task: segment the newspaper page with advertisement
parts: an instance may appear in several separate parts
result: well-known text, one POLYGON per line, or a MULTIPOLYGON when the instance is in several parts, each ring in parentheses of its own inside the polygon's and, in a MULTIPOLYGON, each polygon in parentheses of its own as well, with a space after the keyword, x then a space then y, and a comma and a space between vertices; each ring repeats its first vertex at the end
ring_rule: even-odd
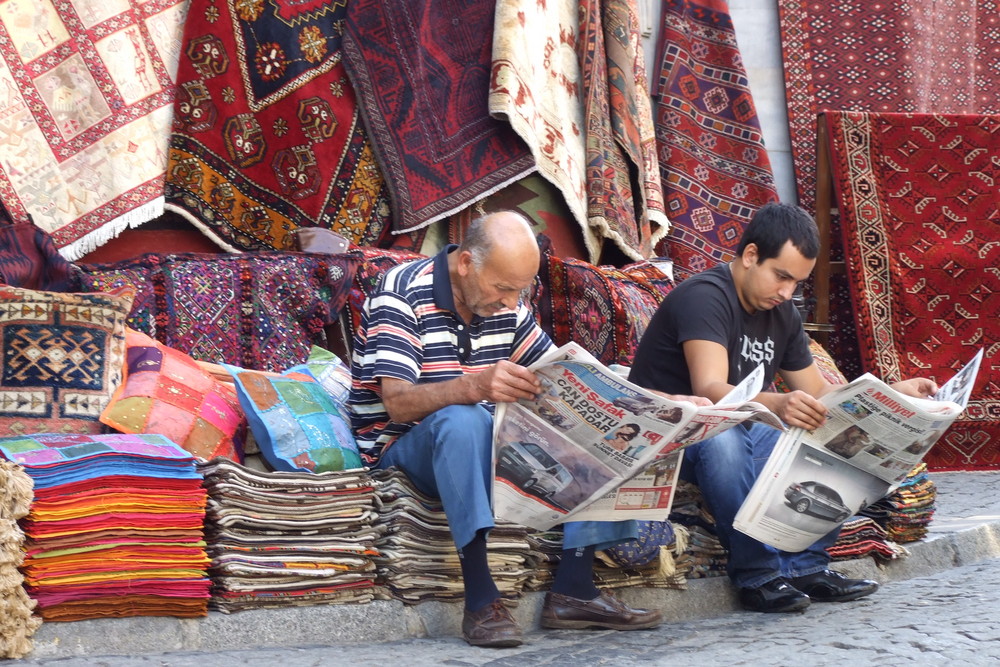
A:
POLYGON ((754 538, 782 550, 794 552, 803 550, 865 507, 890 493, 918 463, 967 405, 982 357, 982 350, 931 398, 923 399, 903 395, 868 373, 822 397, 829 414, 823 426, 811 431, 792 427, 780 436, 769 459, 734 520, 734 528, 754 538))
POLYGON ((575 343, 565 344, 531 366, 544 388, 534 399, 498 404, 494 428, 494 511, 497 517, 543 531, 567 520, 665 519, 670 509, 682 448, 752 418, 782 427, 779 419, 763 405, 746 400, 761 390, 762 372, 750 376, 717 405, 705 406, 671 400, 638 386, 609 369, 575 343))

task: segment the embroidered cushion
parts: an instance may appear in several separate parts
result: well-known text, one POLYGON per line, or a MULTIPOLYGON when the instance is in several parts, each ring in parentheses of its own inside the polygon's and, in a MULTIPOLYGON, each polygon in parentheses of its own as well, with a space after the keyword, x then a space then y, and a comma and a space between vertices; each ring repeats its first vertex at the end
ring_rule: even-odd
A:
POLYGON ((247 424, 233 386, 219 381, 204 371, 189 355, 161 344, 145 334, 129 329, 125 338, 127 347, 123 381, 100 416, 101 422, 126 434, 159 434, 165 436, 194 455, 207 460, 220 456, 242 463, 242 434, 247 424))
POLYGON ((132 303, 133 290, 125 289, 115 293, 67 293, 39 291, 0 285, 0 344, 3 348, 0 363, 0 436, 47 432, 80 433, 100 433, 103 427, 97 419, 121 382, 125 348, 125 321, 132 303))
MULTIPOLYGON (((538 286, 533 297, 538 322, 558 346, 574 340, 604 363, 630 366, 640 338, 667 289, 665 283, 653 284, 645 274, 651 269, 645 265, 634 273, 629 273, 628 268, 619 269, 609 266, 596 266, 580 260, 543 254, 538 279, 538 286)), ((662 280, 669 282, 665 275, 662 280)))
POLYGON ((280 375, 225 366, 235 379, 238 396, 262 456, 273 469, 280 471, 297 471, 326 472, 362 467, 360 455, 346 416, 337 406, 322 385, 309 375, 297 372, 290 372, 280 375))

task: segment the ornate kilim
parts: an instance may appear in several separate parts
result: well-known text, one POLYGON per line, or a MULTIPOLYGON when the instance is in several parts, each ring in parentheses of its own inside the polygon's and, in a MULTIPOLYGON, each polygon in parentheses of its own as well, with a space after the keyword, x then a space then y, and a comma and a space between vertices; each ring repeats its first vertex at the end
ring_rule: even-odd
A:
POLYGON ((731 259, 751 215, 762 205, 778 198, 755 107, 725 0, 664 0, 663 5, 654 116, 660 169, 667 211, 672 224, 668 238, 658 246, 659 255, 670 256, 680 279, 731 259))
MULTIPOLYGON (((874 3, 863 0, 779 0, 780 20, 789 127, 799 201, 810 213, 815 206, 816 178, 816 115, 823 110, 850 110, 882 112, 1000 113, 1000 97, 995 93, 1000 85, 1000 4, 995 0, 944 0, 910 3, 874 3)), ((860 351, 850 326, 848 289, 842 275, 834 274, 830 286, 830 324, 834 326, 827 345, 849 377, 856 376, 860 351)), ((831 259, 840 260, 839 221, 835 215, 831 225, 833 232, 831 259)))
POLYGON ((932 469, 988 469, 1000 467, 1000 330, 996 315, 1000 310, 1000 241, 1000 206, 996 184, 1000 179, 1000 115, 881 114, 858 112, 827 112, 827 119, 855 312, 865 369, 889 381, 920 375, 945 382, 982 347, 986 352, 969 406, 925 458, 932 469))
POLYGON ((117 264, 81 265, 84 289, 103 289, 122 284, 132 284, 139 294, 129 319, 130 326, 201 361, 230 363, 243 368, 279 372, 308 358, 312 345, 326 345, 325 327, 335 321, 346 301, 359 259, 349 254, 331 255, 272 251, 259 253, 227 254, 184 253, 169 255, 148 254, 117 264))
POLYGON ((558 187, 581 230, 590 260, 597 261, 601 248, 601 240, 587 223, 586 158, 584 109, 581 72, 576 50, 579 34, 578 3, 562 0, 538 3, 527 0, 499 0, 496 4, 496 28, 494 38, 492 72, 489 85, 489 109, 492 114, 507 119, 517 133, 530 147, 540 173, 558 187))
POLYGON ((790 132, 800 204, 811 211, 815 202, 815 178, 816 113, 826 110, 852 110, 880 112, 1000 113, 1000 28, 1000 4, 995 0, 938 0, 934 2, 880 3, 863 0, 778 0, 790 132))
POLYGON ((490 117, 487 106, 494 13, 494 3, 459 0, 353 0, 348 4, 344 46, 345 63, 359 97, 366 125, 390 189, 394 232, 405 232, 430 224, 477 201, 500 187, 534 170, 534 161, 523 143, 507 124, 490 117))
POLYGON ((586 179, 588 224, 601 238, 613 240, 628 257, 639 260, 650 256, 655 243, 666 234, 668 222, 664 211, 646 72, 639 43, 638 11, 633 0, 590 0, 580 4, 581 36, 577 48, 581 64, 586 125, 586 179))
POLYGON ((125 3, 102 0, 11 0, 0 4, 0 143, 4 155, 0 167, 0 195, 15 220, 29 220, 51 234, 62 254, 73 261, 124 230, 152 219, 163 212, 163 181, 174 87, 172 78, 186 6, 185 0, 155 0, 125 3))
POLYGON ((347 0, 327 2, 192 0, 180 58, 175 116, 166 186, 167 208, 181 214, 228 250, 295 249, 293 233, 298 227, 321 227, 335 230, 356 243, 375 246, 388 236, 389 205, 385 183, 362 125, 354 93, 341 60, 341 39, 347 0))
POLYGON ((47 432, 98 433, 103 429, 97 419, 121 382, 125 353, 125 319, 132 303, 132 289, 124 289, 117 293, 91 293, 75 294, 37 291, 0 285, 0 435, 15 435, 47 432))
POLYGON ((645 68, 631 41, 637 38, 634 4, 626 1, 594 0, 583 7, 568 0, 551 0, 542 4, 525 0, 501 0, 496 4, 497 27, 493 47, 493 70, 490 82, 489 111, 507 120, 530 147, 541 174, 559 188, 580 227, 590 261, 598 262, 605 237, 614 241, 625 255, 637 260, 649 256, 652 245, 665 234, 666 222, 652 148, 652 113, 646 101, 645 68))

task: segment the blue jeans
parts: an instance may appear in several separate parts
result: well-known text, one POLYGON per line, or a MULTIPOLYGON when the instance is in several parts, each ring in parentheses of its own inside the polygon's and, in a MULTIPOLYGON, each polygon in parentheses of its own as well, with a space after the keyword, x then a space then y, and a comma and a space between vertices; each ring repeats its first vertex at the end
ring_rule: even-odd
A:
MULTIPOLYGON (((441 500, 456 545, 459 549, 471 541, 478 530, 493 528, 494 520, 490 498, 492 487, 492 449, 493 415, 481 405, 453 405, 432 413, 399 438, 384 451, 376 467, 383 468, 394 466, 403 471, 419 491, 441 500)), ((637 526, 634 521, 615 522, 569 522, 564 525, 564 548, 568 549, 593 545, 599 550, 638 536, 637 526)))
POLYGON ((835 542, 839 533, 838 527, 803 551, 796 553, 780 551, 733 529, 733 520, 770 454, 780 434, 779 430, 757 423, 743 424, 685 449, 680 477, 698 485, 708 508, 715 520, 717 532, 721 542, 729 551, 727 570, 733 586, 754 588, 780 577, 798 577, 825 570, 831 560, 825 549, 835 542))

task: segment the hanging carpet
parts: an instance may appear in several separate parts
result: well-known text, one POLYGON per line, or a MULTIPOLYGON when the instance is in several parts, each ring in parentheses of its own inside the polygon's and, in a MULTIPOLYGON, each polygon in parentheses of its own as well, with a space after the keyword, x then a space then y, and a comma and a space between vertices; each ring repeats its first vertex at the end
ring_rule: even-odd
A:
POLYGON ((561 191, 581 230, 590 262, 599 263, 604 239, 612 240, 625 255, 638 261, 650 256, 652 245, 666 233, 667 224, 653 152, 655 141, 642 54, 627 46, 638 42, 637 12, 633 2, 595 0, 582 4, 561 0, 537 3, 526 0, 500 0, 497 4, 489 109, 495 116, 507 119, 520 137, 528 144, 541 174, 561 191))
POLYGON ((759 207, 778 198, 758 118, 725 0, 664 0, 662 14, 654 115, 661 177, 671 228, 667 239, 658 246, 659 254, 672 258, 679 279, 731 260, 748 221, 759 207))
POLYGON ((389 206, 385 183, 360 119, 355 97, 342 62, 341 38, 346 10, 346 1, 301 3, 288 0, 257 2, 192 0, 180 57, 177 94, 166 186, 166 208, 182 215, 227 250, 295 250, 294 232, 299 228, 320 227, 334 230, 357 244, 378 245, 388 234, 389 206))
POLYGON ((490 117, 487 106, 494 13, 494 4, 459 0, 352 0, 348 5, 343 45, 345 65, 357 92, 367 128, 390 188, 394 233, 413 231, 458 211, 534 170, 534 160, 508 124, 490 117))
POLYGON ((942 0, 912 3, 874 3, 863 0, 824 2, 817 0, 779 0, 780 25, 791 143, 800 203, 810 212, 815 204, 816 176, 816 114, 825 110, 852 110, 878 112, 1000 113, 1000 98, 996 93, 1000 80, 1000 31, 997 27, 1000 5, 996 0, 942 0))
POLYGON ((948 429, 925 457, 929 468, 940 470, 1000 469, 1000 325, 995 314, 1000 311, 1000 205, 995 184, 1000 180, 1000 115, 880 114, 861 112, 827 112, 827 122, 856 322, 866 370, 889 382, 917 376, 931 377, 940 384, 948 380, 983 347, 985 351, 976 385, 965 413, 948 429))
POLYGON ((130 226, 136 226, 163 213, 163 183, 179 40, 185 16, 184 0, 119 3, 91 0, 64 2, 15 0, 0 4, 0 159, 0 196, 15 221, 31 221, 50 235, 64 257, 75 261, 130 226))
MULTIPOLYGON (((963 113, 1000 113, 1000 100, 995 93, 1000 82, 1000 33, 995 28, 1000 9, 997 0, 946 0, 912 3, 873 3, 862 0, 844 0, 832 3, 809 0, 779 0, 780 28, 790 138, 799 203, 808 211, 813 212, 817 187, 816 170, 817 113, 827 110, 850 110, 880 112, 963 113)), ((830 336, 828 346, 849 378, 861 371, 859 344, 853 332, 847 285, 842 274, 834 274, 830 281, 830 336)), ((832 233, 831 260, 842 260, 838 217, 834 214, 831 223, 832 233)))

